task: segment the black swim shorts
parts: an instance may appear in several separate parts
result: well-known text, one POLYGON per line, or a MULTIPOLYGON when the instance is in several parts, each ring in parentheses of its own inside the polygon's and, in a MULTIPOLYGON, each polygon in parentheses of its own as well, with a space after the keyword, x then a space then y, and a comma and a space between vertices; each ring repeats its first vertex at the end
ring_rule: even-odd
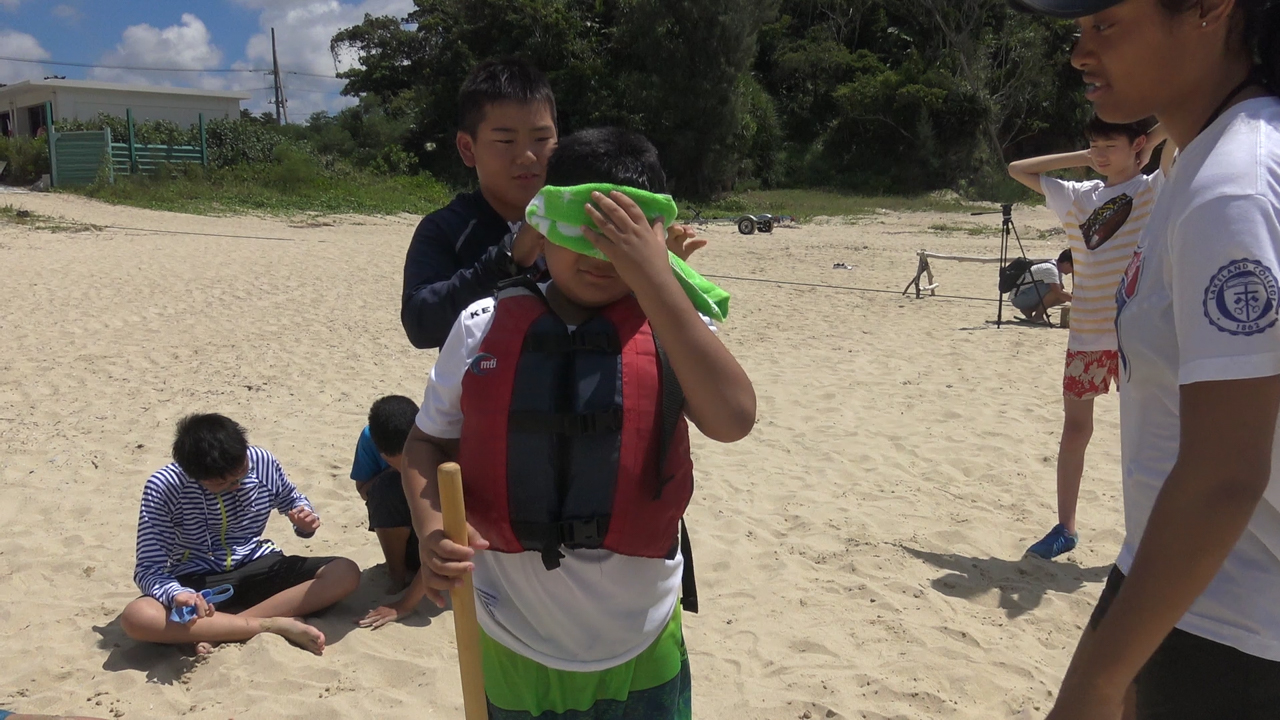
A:
POLYGON ((393 468, 388 468, 371 479, 368 486, 366 505, 368 512, 370 530, 408 527, 412 527, 412 518, 403 488, 400 473, 393 468))
POLYGON ((318 571, 338 557, 318 557, 288 556, 278 552, 273 552, 229 572, 204 575, 192 574, 176 576, 177 581, 186 587, 199 591, 229 584, 236 590, 231 598, 214 606, 217 611, 237 613, 250 608, 283 591, 314 579, 318 571))

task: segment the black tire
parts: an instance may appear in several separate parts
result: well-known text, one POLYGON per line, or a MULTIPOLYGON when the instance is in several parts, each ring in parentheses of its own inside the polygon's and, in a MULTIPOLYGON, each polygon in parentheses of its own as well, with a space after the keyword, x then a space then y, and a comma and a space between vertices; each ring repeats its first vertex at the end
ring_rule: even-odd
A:
POLYGON ((756 231, 756 222, 754 218, 749 216, 744 216, 738 220, 737 227, 740 233, 744 235, 753 235, 756 231))
POLYGON ((763 233, 771 233, 773 229, 773 221, 771 218, 767 218, 759 221, 759 231, 763 233))

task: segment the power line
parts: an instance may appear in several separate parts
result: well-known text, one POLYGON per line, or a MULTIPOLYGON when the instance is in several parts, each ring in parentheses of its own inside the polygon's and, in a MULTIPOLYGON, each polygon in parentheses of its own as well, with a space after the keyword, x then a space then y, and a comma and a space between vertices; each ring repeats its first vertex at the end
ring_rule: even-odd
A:
MULTIPOLYGON (((291 87, 289 92, 299 92, 317 94, 331 96, 337 96, 342 95, 342 91, 329 91, 291 87)), ((269 90, 273 88, 265 88, 269 90)))
MULTIPOLYGON (((57 66, 63 66, 96 69, 106 69, 159 72, 231 73, 273 73, 272 69, 264 68, 209 68, 205 69, 189 68, 174 68, 88 63, 64 61, 42 60, 5 56, 0 56, 0 61, 4 61, 57 66)), ((346 80, 331 74, 323 74, 298 71, 285 71, 281 74, 331 80, 346 80)))
POLYGON ((315 78, 335 80, 346 80, 345 78, 341 78, 334 75, 328 75, 295 71, 287 71, 283 74, 290 75, 295 75, 315 78))
POLYGON ((230 73, 262 73, 271 71, 257 68, 215 68, 205 69, 183 68, 168 68, 98 64, 54 61, 50 60, 34 60, 23 58, 0 56, 0 60, 5 61, 61 66, 66 66, 99 69, 111 69, 141 71, 170 72, 230 73))

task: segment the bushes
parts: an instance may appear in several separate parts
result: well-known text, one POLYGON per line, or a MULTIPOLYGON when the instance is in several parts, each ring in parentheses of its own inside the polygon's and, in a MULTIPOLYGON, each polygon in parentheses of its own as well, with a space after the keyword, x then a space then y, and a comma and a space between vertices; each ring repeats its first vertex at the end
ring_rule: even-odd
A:
POLYGON ((231 120, 217 119, 206 123, 206 134, 210 165, 221 168, 226 168, 242 164, 264 164, 275 160, 277 148, 288 139, 279 132, 261 123, 236 119, 231 120))
POLYGON ((3 179, 7 184, 28 185, 38 181, 41 176, 50 172, 47 141, 43 137, 35 139, 20 137, 0 137, 0 159, 8 163, 3 179))
POLYGON ((167 167, 155 176, 117 176, 114 184, 101 181, 83 190, 86 195, 112 202, 146 208, 200 214, 230 213, 247 211, 288 215, 298 213, 425 214, 445 204, 450 198, 450 189, 429 176, 385 177, 349 168, 326 170, 315 157, 288 148, 280 150, 280 162, 266 166, 242 165, 227 168, 205 167, 191 164, 167 167))
MULTIPOLYGON (((188 146, 199 146, 199 138, 198 125, 184 129, 175 122, 164 120, 148 120, 140 122, 135 120, 134 132, 136 144, 145 144, 188 146)), ((127 118, 101 113, 89 120, 58 121, 55 126, 57 132, 89 131, 110 128, 113 142, 123 143, 128 141, 128 127, 127 118)))
MULTIPOLYGON (((330 152, 320 153, 312 142, 310 128, 292 126, 281 127, 250 119, 210 120, 205 125, 209 167, 194 163, 163 165, 144 176, 117 175, 113 185, 104 171, 96 183, 81 192, 93 197, 134 206, 198 213, 253 211, 288 214, 298 212, 343 213, 422 213, 433 210, 448 201, 449 189, 428 175, 417 175, 417 159, 395 142, 379 148, 346 152, 340 137, 328 137, 330 152)), ((184 129, 169 121, 149 121, 135 124, 134 135, 138 144, 199 146, 199 127, 184 129)), ((113 142, 125 142, 129 134, 125 119, 102 114, 90 121, 58 123, 58 131, 111 129, 113 142)), ((312 125, 321 126, 328 123, 327 117, 312 117, 312 125)))

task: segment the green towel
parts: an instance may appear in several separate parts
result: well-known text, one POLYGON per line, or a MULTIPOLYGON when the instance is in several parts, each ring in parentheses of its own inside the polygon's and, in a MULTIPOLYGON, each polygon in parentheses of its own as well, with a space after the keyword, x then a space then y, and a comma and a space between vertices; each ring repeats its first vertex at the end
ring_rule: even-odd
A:
MULTIPOLYGON (((547 186, 528 204, 525 220, 553 243, 577 253, 601 259, 608 260, 583 234, 582 226, 596 227, 585 209, 594 191, 607 195, 612 191, 621 192, 636 202, 651 223, 661 217, 667 229, 675 223, 678 208, 671 196, 652 193, 634 188, 605 184, 589 184, 567 187, 547 186)), ((669 260, 674 275, 697 310, 716 321, 723 321, 728 316, 729 294, 701 276, 676 255, 669 252, 669 260)))

